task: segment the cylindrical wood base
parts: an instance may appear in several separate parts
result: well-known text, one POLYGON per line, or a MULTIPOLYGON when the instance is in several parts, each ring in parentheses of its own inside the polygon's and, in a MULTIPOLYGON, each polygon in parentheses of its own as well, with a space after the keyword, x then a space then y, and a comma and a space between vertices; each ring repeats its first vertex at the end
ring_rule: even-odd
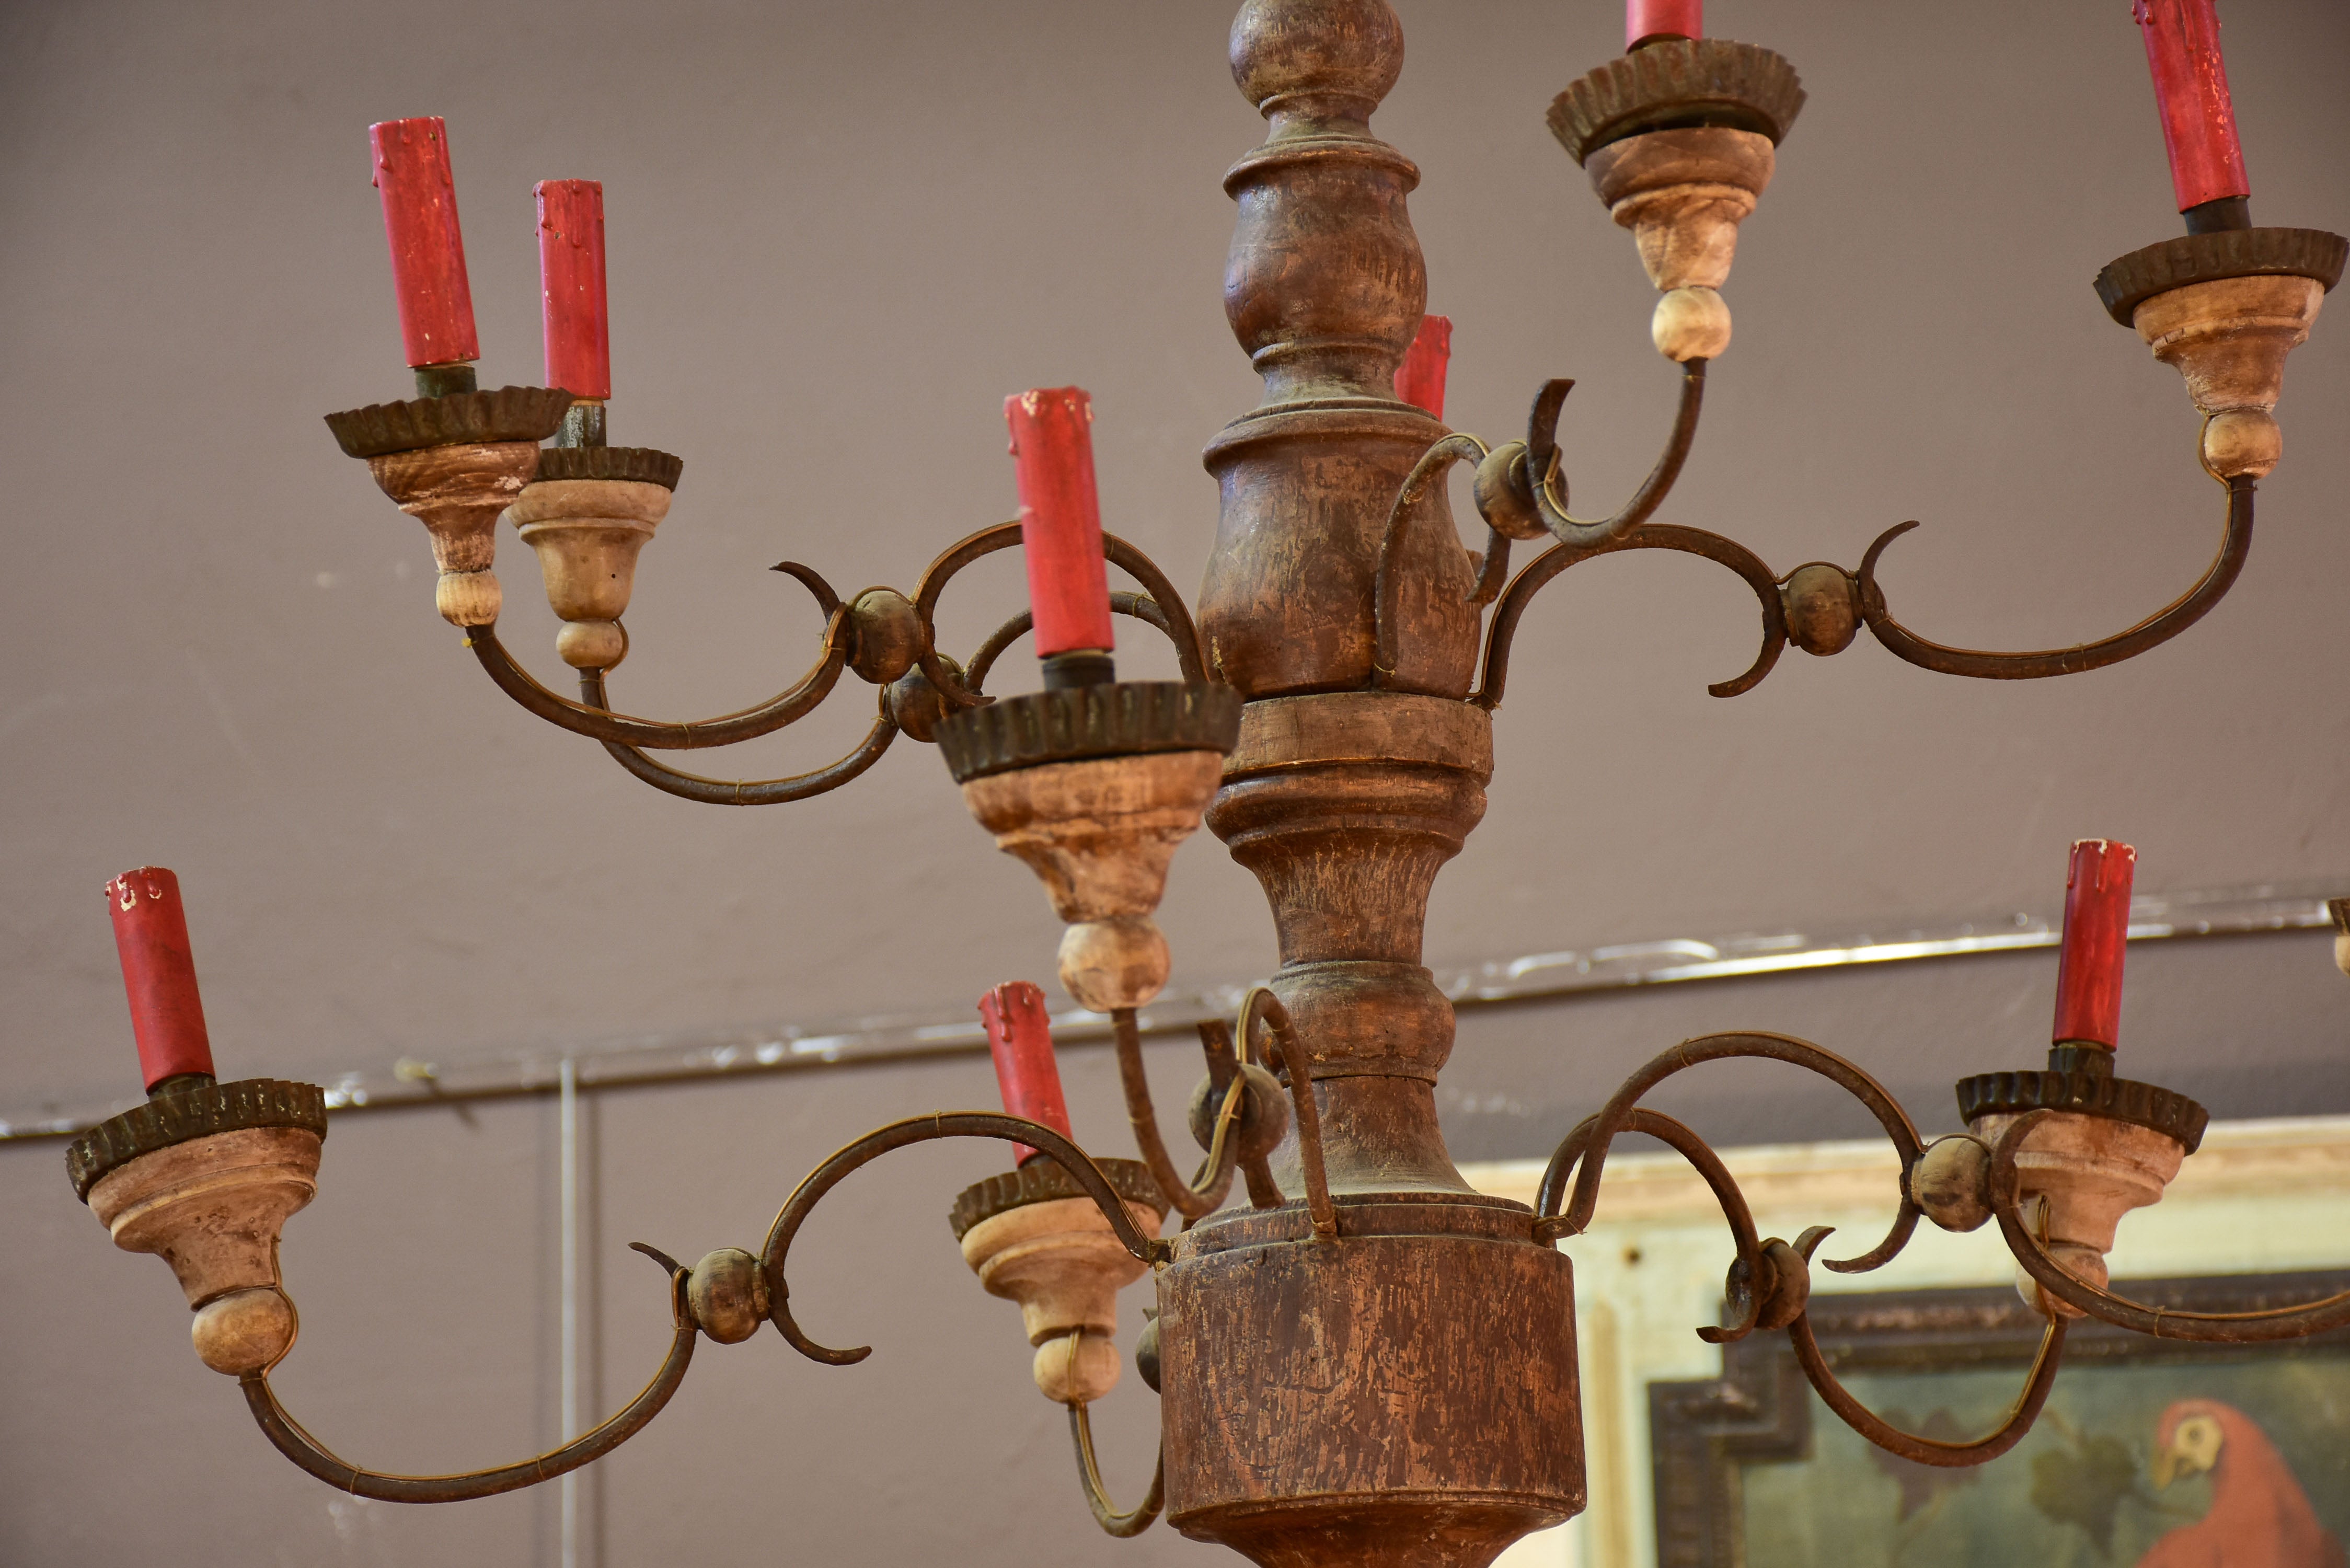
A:
POLYGON ((1482 1568, 1514 1539, 1579 1512, 1585 1498, 1570 1261, 1531 1239, 1531 1217, 1522 1206, 1471 1199, 1344 1204, 1338 1241, 1315 1241, 1301 1209, 1237 1214, 1187 1232, 1158 1282, 1168 1519, 1184 1535, 1227 1545, 1269 1568, 1376 1564, 1408 1568, 1482 1568))

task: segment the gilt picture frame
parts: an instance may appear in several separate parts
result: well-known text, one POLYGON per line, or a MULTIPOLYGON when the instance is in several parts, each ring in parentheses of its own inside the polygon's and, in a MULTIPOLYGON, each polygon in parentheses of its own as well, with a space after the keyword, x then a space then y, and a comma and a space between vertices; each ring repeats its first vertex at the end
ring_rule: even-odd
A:
MULTIPOLYGON (((1900 1568, 1991 1568, 2022 1563, 2086 1568, 2339 1568, 2350 1532, 2350 1330, 2283 1346, 2209 1346, 2151 1339, 2092 1323, 2076 1325, 2067 1342, 2065 1372, 2033 1432, 2002 1459, 1974 1469, 1934 1469, 1875 1450, 1833 1418, 1808 1386, 1783 1334, 1757 1334, 1726 1348, 1721 1377, 1648 1384, 1657 1568, 1773 1568, 1825 1561, 1900 1568)), ((1889 1418, 1936 1438, 1987 1430, 2014 1399, 2043 1326, 2009 1285, 1814 1296, 1814 1330, 1840 1378, 1889 1418)), ((2194 1311, 2241 1313, 2350 1289, 2350 1270, 2274 1276, 2210 1276, 2126 1282, 2117 1288, 2137 1300, 2194 1311)))

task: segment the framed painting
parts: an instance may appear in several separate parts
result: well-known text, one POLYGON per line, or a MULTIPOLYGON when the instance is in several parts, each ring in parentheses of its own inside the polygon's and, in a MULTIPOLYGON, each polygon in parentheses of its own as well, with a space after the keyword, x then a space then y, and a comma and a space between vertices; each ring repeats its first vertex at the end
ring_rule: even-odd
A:
MULTIPOLYGON (((2033 1432, 2004 1457, 1979 1469, 1938 1470, 1875 1449, 1828 1413, 1807 1386, 1783 1335, 1760 1334, 1726 1348, 1721 1377, 1648 1385, 1657 1568, 2344 1568, 2350 1534, 2350 1331, 2288 1346, 2213 1347, 2159 1341, 2085 1323, 2069 1335, 2064 1370, 2033 1432)), ((1893 1422, 1929 1436, 1956 1437, 1990 1428, 2013 1403, 2042 1327, 2009 1285, 1814 1296, 1810 1313, 1821 1345, 1848 1388, 1893 1422)), ((2139 1300, 2198 1311, 2248 1311, 2350 1288, 2350 1270, 2278 1276, 2223 1276, 2126 1282, 2119 1289, 2139 1300)))

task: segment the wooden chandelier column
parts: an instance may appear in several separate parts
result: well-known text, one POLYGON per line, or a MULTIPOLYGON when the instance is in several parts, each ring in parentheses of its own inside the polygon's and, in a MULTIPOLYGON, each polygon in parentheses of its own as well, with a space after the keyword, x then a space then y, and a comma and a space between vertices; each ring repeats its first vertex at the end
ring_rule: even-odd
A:
MULTIPOLYGON (((1393 376, 1426 308, 1426 268, 1405 207, 1419 171, 1367 126, 1402 67, 1402 30, 1386 0, 1248 0, 1231 34, 1233 75, 1272 132, 1225 180, 1241 210, 1226 275, 1226 313, 1266 387, 1262 403, 1219 433, 1205 455, 1222 487, 1222 520, 1198 617, 1209 662, 1249 701, 1208 823, 1266 888, 1283 961, 1272 985, 1294 1017, 1320 1109, 1330 1188, 1341 1205, 1338 1240, 1315 1241, 1302 1208, 1225 1210, 1186 1233, 1159 1282, 1169 1520, 1188 1536, 1224 1542, 1263 1564, 1477 1568, 1519 1535, 1579 1511, 1584 1493, 1569 1262, 1534 1237, 1527 1210, 1471 1191, 1445 1153, 1432 1091, 1453 1042, 1453 1011, 1419 961, 1427 898, 1435 876, 1481 818, 1492 763, 1489 715, 1468 702, 1479 631, 1471 566, 1439 487, 1412 520, 1401 583, 1396 669, 1375 670, 1375 570, 1396 492, 1444 425, 1394 396, 1393 376)), ((1301 1189, 1294 1143, 1275 1164, 1285 1190, 1301 1189)))

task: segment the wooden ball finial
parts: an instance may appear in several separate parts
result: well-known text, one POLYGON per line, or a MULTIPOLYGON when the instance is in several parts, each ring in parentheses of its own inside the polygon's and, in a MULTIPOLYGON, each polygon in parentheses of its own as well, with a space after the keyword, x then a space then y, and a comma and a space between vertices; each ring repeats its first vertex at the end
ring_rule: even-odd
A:
POLYGON ((1367 120, 1398 80, 1404 58, 1401 25, 1387 0, 1248 0, 1236 16, 1230 36, 1230 59, 1234 79, 1244 97, 1269 118, 1290 113, 1306 118, 1367 120))

